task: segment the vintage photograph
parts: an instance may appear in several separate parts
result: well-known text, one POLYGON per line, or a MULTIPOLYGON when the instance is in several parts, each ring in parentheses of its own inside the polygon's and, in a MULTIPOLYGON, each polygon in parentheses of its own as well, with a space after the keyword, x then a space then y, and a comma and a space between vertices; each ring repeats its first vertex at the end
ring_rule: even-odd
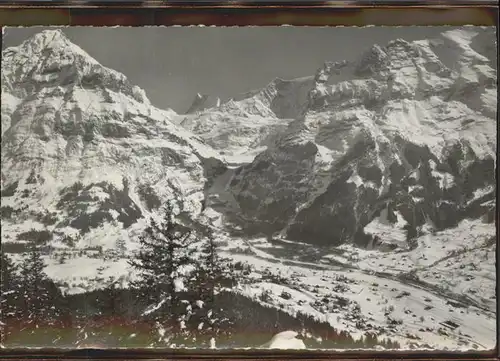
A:
POLYGON ((4 28, 1 62, 1 276, 0 317, 1 347, 216 349, 359 350, 492 350, 496 343, 496 259, 497 47, 494 27, 281 27, 52 27, 4 28))

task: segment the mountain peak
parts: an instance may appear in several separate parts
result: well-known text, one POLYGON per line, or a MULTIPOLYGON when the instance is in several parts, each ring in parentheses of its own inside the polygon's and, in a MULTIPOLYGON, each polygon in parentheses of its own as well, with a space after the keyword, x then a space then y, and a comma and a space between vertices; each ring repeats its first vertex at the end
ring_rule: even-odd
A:
POLYGON ((61 29, 46 30, 36 34, 16 47, 10 47, 2 52, 2 88, 18 98, 23 98, 28 95, 38 92, 42 89, 54 89, 61 87, 70 89, 76 86, 87 89, 106 89, 129 96, 139 102, 149 103, 144 91, 131 84, 123 74, 104 66, 68 38, 61 29))
POLYGON ((197 94, 186 114, 190 114, 205 110, 206 109, 219 107, 221 105, 221 101, 220 98, 204 94, 198 93, 197 94))
POLYGON ((40 57, 55 56, 59 57, 63 54, 77 56, 82 56, 86 58, 91 62, 96 62, 93 58, 68 38, 61 29, 54 29, 50 30, 45 30, 32 36, 16 47, 10 47, 4 51, 4 55, 9 55, 20 54, 31 59, 30 63, 40 60, 40 57))
POLYGON ((2 53, 2 87, 8 90, 15 90, 16 96, 23 97, 31 93, 38 91, 43 87, 59 85, 76 74, 85 72, 100 65, 96 60, 79 47, 71 42, 61 30, 45 30, 30 37, 18 46, 5 49, 2 53))
POLYGON ((41 45, 42 48, 49 48, 55 46, 61 45, 62 44, 66 45, 71 42, 63 32, 61 29, 56 29, 52 30, 45 30, 35 35, 26 41, 30 44, 37 45, 41 45))

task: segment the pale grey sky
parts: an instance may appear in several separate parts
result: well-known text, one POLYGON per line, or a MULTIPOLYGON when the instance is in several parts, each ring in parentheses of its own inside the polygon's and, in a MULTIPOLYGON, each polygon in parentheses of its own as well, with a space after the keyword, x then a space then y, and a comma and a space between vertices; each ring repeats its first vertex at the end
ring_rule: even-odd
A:
MULTIPOLYGON (((139 28, 125 27, 106 28, 94 27, 67 27, 62 30, 73 42, 81 47, 102 64, 125 74, 132 82, 145 90, 152 103, 161 108, 172 108, 178 112, 187 111, 197 93, 219 96, 224 99, 244 92, 262 87, 276 77, 287 79, 311 75, 326 61, 348 60, 356 57, 374 43, 382 45, 393 39, 400 38, 414 40, 436 35, 447 28, 441 27, 370 27, 366 28, 338 27, 146 27, 139 28)), ((47 27, 5 28, 3 38, 3 48, 15 45, 47 27)))

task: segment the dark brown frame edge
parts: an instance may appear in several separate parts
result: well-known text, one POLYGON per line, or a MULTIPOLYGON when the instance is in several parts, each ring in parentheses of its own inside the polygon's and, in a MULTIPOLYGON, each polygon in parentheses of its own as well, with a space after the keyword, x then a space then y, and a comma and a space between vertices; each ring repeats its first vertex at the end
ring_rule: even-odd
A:
MULTIPOLYGON (((91 6, 79 6, 61 2, 49 4, 45 1, 12 4, 0 3, 0 26, 93 26, 202 25, 235 26, 275 26, 285 24, 299 26, 415 26, 464 25, 499 26, 498 5, 485 0, 479 4, 466 0, 430 6, 431 1, 403 1, 396 4, 396 0, 375 1, 365 0, 358 2, 348 0, 341 6, 323 1, 296 3, 276 4, 265 6, 241 1, 232 5, 217 3, 189 3, 183 0, 171 0, 169 5, 154 0, 149 3, 126 2, 119 5, 103 1, 107 6, 91 6)), ((287 351, 265 350, 207 350, 89 349, 0 349, 0 360, 80 360, 85 359, 106 360, 158 359, 181 360, 205 360, 209 359, 226 360, 284 360, 439 360, 500 360, 498 341, 500 323, 497 318, 497 347, 490 351, 473 352, 415 351, 392 351, 376 352, 354 351, 343 352, 333 351, 287 351)), ((497 246, 497 264, 500 259, 500 248, 497 246)), ((497 180, 500 173, 497 157, 497 180)), ((500 314, 500 307, 497 301, 497 314, 500 314)), ((497 215, 497 240, 499 234, 497 215)))
POLYGON ((7 351, 3 349, 0 353, 0 360, 83 360, 87 359, 98 360, 158 360, 162 359, 175 360, 245 360, 249 361, 264 360, 319 360, 360 361, 369 360, 373 361, 392 360, 414 360, 418 361, 429 360, 446 361, 450 360, 465 361, 472 360, 491 361, 500 359, 495 355, 495 351, 474 352, 394 351, 375 352, 351 351, 342 352, 322 351, 305 351, 257 350, 191 350, 181 349, 177 350, 147 349, 81 349, 77 350, 59 349, 45 349, 41 350, 31 349, 7 351))
POLYGON ((120 7, 114 6, 53 6, 43 5, 22 7, 18 5, 10 5, 0 2, 0 26, 66 25, 79 26, 113 26, 192 25, 245 26, 249 25, 260 26, 274 26, 286 24, 300 26, 363 26, 367 25, 390 26, 429 26, 450 25, 454 26, 467 25, 498 26, 498 5, 466 6, 462 5, 404 6, 367 6, 355 5, 343 6, 298 4, 285 6, 221 5, 216 6, 202 5, 181 5, 177 4, 158 6, 148 4, 139 6, 124 5, 120 7))
MULTIPOLYGON (((361 6, 415 6, 444 5, 449 4, 465 6, 494 6, 498 5, 498 0, 446 0, 442 1, 428 0, 225 0, 226 4, 245 6, 294 6, 300 3, 312 6, 330 5, 331 6, 344 6, 348 5, 361 6)), ((78 0, 78 5, 91 6, 105 6, 109 7, 136 6, 151 6, 174 5, 201 6, 223 6, 224 1, 210 0, 141 0, 78 0)), ((71 3, 71 0, 12 0, 7 2, 13 5, 24 6, 66 6, 71 3)))

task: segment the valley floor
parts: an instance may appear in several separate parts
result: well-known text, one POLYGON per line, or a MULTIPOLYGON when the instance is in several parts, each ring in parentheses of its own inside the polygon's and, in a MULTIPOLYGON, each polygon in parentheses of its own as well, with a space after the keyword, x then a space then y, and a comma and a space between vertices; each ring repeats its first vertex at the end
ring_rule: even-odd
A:
MULTIPOLYGON (((397 341, 405 348, 462 350, 473 349, 483 350, 494 348, 496 331, 495 298, 495 232, 493 224, 484 224, 479 221, 464 221, 455 230, 419 237, 417 247, 412 250, 385 252, 378 250, 363 250, 347 245, 331 249, 320 249, 310 245, 281 240, 269 241, 263 238, 243 239, 221 234, 219 240, 223 253, 237 262, 249 265, 251 271, 245 282, 233 291, 248 297, 261 304, 279 309, 291 315, 300 313, 312 316, 319 321, 331 324, 335 329, 344 330, 357 338, 368 332, 397 341)), ((110 279, 118 279, 124 288, 133 277, 128 267, 126 257, 86 252, 69 253, 64 263, 55 255, 45 257, 47 275, 62 285, 66 293, 80 293, 98 289, 110 279)))

